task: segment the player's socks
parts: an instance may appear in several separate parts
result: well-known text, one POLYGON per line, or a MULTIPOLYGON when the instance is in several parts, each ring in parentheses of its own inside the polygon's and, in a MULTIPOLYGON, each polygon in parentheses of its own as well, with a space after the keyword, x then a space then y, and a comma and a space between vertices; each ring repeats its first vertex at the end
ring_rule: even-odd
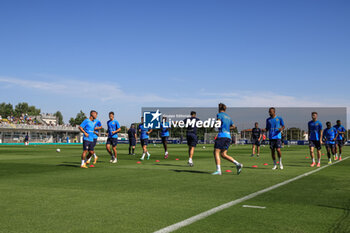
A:
POLYGON ((193 166, 193 162, 192 158, 189 158, 188 163, 188 165, 192 167, 193 166))
POLYGON ((276 160, 273 160, 274 165, 272 169, 272 170, 276 170, 277 169, 277 165, 276 160))
POLYGON ((147 160, 149 160, 151 155, 150 154, 147 150, 147 160))
POLYGON ((315 158, 312 158, 312 163, 315 163, 315 158))
POLYGON ((236 164, 237 174, 238 176, 241 172, 243 167, 243 164, 238 164, 237 166, 236 164))
POLYGON ((321 160, 322 159, 318 158, 318 162, 316 163, 320 164, 321 160))
POLYGON ((233 163, 237 166, 241 164, 237 161, 235 160, 234 160, 233 159, 233 163))
POLYGON ((140 159, 140 160, 144 160, 145 154, 146 153, 143 153, 141 158, 140 159))
POLYGON ((129 156, 131 153, 131 148, 129 146, 129 156))
POLYGON ((212 175, 221 175, 222 174, 221 171, 221 165, 216 165, 216 170, 213 174, 212 172, 212 175))
POLYGON ((279 167, 282 171, 284 168, 282 162, 282 158, 279 158, 279 167))
POLYGON ((134 154, 134 150, 136 149, 132 148, 132 154, 134 154))
POLYGON ((82 160, 81 163, 81 168, 88 168, 86 165, 85 160, 82 160))

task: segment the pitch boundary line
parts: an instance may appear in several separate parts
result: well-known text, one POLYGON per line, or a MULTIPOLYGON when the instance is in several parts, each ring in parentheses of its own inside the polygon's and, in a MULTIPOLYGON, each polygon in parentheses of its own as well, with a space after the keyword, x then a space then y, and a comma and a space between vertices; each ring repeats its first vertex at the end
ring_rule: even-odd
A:
POLYGON ((213 208, 209 210, 174 224, 156 231, 153 233, 167 233, 172 232, 186 226, 203 219, 218 212, 245 201, 280 187, 302 178, 310 175, 330 166, 334 165, 345 160, 349 158, 350 157, 346 157, 341 160, 342 161, 337 161, 331 164, 329 164, 311 171, 305 173, 290 179, 269 187, 256 192, 250 194, 238 199, 234 200, 213 208))

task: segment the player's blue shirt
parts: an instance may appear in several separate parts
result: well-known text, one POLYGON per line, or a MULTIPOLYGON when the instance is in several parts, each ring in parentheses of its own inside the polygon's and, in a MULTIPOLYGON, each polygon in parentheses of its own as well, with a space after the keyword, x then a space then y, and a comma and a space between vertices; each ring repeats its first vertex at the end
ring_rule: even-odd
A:
POLYGON ((161 137, 168 137, 169 135, 169 124, 168 122, 164 122, 164 124, 162 121, 161 126, 161 137))
POLYGON ((328 128, 324 129, 323 134, 324 139, 325 137, 326 143, 327 144, 335 144, 335 141, 334 140, 337 134, 337 130, 333 127, 329 128, 328 130, 328 128))
POLYGON ((322 123, 320 121, 316 121, 310 120, 308 124, 309 136, 309 140, 314 141, 319 141, 320 139, 320 134, 322 130, 322 123))
POLYGON ((83 140, 93 142, 94 122, 92 121, 88 118, 89 119, 85 119, 80 125, 89 136, 87 138, 85 135, 84 133, 83 140))
POLYGON ((275 118, 269 117, 266 121, 266 128, 269 132, 269 139, 282 139, 281 131, 279 129, 284 126, 284 122, 282 118, 278 116, 273 117, 275 118))
POLYGON ((221 120, 221 127, 219 129, 218 138, 229 138, 231 139, 230 131, 230 127, 234 124, 231 118, 228 114, 224 112, 221 112, 217 114, 217 119, 220 120, 221 120))
POLYGON ((333 126, 339 133, 337 139, 335 140, 343 140, 343 134, 340 134, 340 132, 346 132, 345 128, 343 127, 345 126, 339 125, 341 126, 336 125, 334 126, 333 126))
MULTIPOLYGON (((96 119, 93 121, 94 125, 94 129, 97 127, 101 127, 102 125, 100 121, 101 120, 96 119)), ((97 133, 96 135, 97 132, 98 134, 98 130, 93 130, 96 132, 95 134, 94 132, 93 135, 93 139, 97 139, 98 137, 97 133)))
POLYGON ((140 139, 148 139, 149 137, 150 136, 146 133, 150 130, 148 128, 144 127, 144 124, 140 124, 138 127, 138 129, 142 130, 141 131, 140 135, 140 139))
POLYGON ((108 134, 108 138, 118 138, 118 134, 116 133, 114 134, 111 132, 115 131, 120 128, 120 125, 118 121, 116 120, 109 120, 108 122, 107 120, 108 134))

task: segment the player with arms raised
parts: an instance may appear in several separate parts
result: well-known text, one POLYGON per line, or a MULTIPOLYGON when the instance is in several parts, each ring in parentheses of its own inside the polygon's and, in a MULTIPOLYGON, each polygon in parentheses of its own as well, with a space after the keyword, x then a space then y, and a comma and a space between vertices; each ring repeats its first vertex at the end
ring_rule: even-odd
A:
POLYGON ((274 164, 272 170, 276 170, 277 169, 277 165, 275 153, 277 150, 277 154, 279 158, 279 166, 281 170, 284 168, 282 162, 282 152, 281 154, 282 140, 281 142, 282 137, 281 133, 284 129, 285 127, 284 122, 282 118, 278 116, 276 116, 276 111, 274 107, 270 107, 272 108, 269 108, 269 113, 270 117, 266 120, 266 126, 265 130, 269 132, 269 138, 270 144, 271 154, 274 164))
POLYGON ((217 120, 221 121, 221 127, 219 128, 219 132, 215 140, 214 151, 214 155, 216 166, 216 171, 211 175, 220 175, 222 174, 221 169, 221 163, 220 156, 224 159, 228 160, 236 165, 237 173, 238 174, 240 174, 242 170, 243 166, 243 164, 241 164, 232 158, 231 156, 227 155, 227 151, 230 145, 231 139, 230 130, 235 128, 235 126, 231 118, 226 112, 226 105, 222 103, 220 103, 218 108, 219 112, 217 115, 217 120))
POLYGON ((309 166, 313 167, 316 165, 315 160, 314 152, 314 148, 318 149, 317 150, 317 156, 318 158, 317 167, 320 167, 321 157, 321 153, 322 137, 323 139, 322 133, 322 129, 323 127, 321 122, 317 120, 318 116, 317 112, 311 112, 312 120, 308 122, 308 131, 309 141, 310 155, 312 159, 312 164, 309 166))

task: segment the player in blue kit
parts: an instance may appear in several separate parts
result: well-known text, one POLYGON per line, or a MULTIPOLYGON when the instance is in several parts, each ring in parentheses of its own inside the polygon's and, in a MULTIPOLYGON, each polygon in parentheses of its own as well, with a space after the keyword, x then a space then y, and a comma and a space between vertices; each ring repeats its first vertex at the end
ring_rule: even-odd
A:
POLYGON ((149 135, 152 131, 152 129, 146 128, 144 125, 144 119, 145 118, 141 117, 141 124, 139 124, 138 128, 140 135, 141 146, 143 150, 143 153, 141 158, 140 159, 140 160, 144 160, 145 155, 147 154, 147 160, 151 159, 150 158, 150 154, 147 149, 148 142, 149 136, 149 135))
POLYGON ((165 121, 168 119, 165 117, 163 117, 161 124, 161 138, 162 142, 165 152, 164 158, 166 159, 168 158, 167 141, 170 134, 169 135, 169 131, 170 125, 169 127, 169 122, 165 121))
POLYGON ((113 163, 117 163, 117 149, 116 149, 118 142, 118 132, 121 130, 120 125, 118 121, 114 119, 114 112, 110 112, 109 115, 109 121, 107 121, 108 133, 108 138, 106 144, 106 148, 108 152, 111 156, 111 158, 110 162, 113 163), (112 152, 110 147, 111 147, 112 145, 113 152, 112 152))
POLYGON ((135 150, 137 138, 137 134, 136 131, 135 126, 133 123, 130 127, 130 129, 128 131, 129 147, 129 155, 135 155, 135 150))
MULTIPOLYGON (((95 148, 99 134, 99 130, 102 129, 102 125, 100 121, 101 120, 96 119, 93 121, 94 125, 94 132, 93 136, 94 142, 93 140, 94 144, 94 148, 95 148)), ((94 150, 93 158, 94 157, 94 161, 93 164, 96 164, 98 159, 98 157, 95 152, 94 150)), ((90 157, 88 156, 86 164, 90 164, 91 158, 93 157, 90 157)), ((90 165, 90 167, 95 167, 92 165, 90 165)), ((98 114, 99 113, 96 113, 96 118, 98 114)))
POLYGON ((277 168, 277 164, 276 160, 275 151, 277 151, 277 154, 279 158, 279 166, 282 171, 283 169, 281 149, 282 145, 282 140, 281 142, 282 137, 281 133, 284 129, 285 127, 284 122, 282 118, 278 116, 276 116, 276 111, 274 107, 269 108, 269 113, 270 117, 266 120, 266 126, 265 130, 269 132, 269 137, 271 153, 274 164, 274 166, 271 170, 276 170, 277 168))
POLYGON ((338 135, 338 131, 333 127, 332 127, 330 122, 327 122, 326 124, 327 128, 323 130, 323 139, 324 139, 327 151, 328 160, 328 164, 330 164, 332 163, 331 158, 331 152, 334 157, 335 153, 335 148, 336 140, 338 135))
POLYGON ((318 158, 317 167, 320 167, 321 158, 321 154, 322 136, 322 123, 316 119, 318 118, 318 112, 312 112, 311 117, 312 115, 312 120, 308 122, 308 133, 309 141, 310 155, 312 159, 312 164, 309 166, 313 167, 316 165, 315 161, 314 152, 314 148, 318 149, 317 150, 317 154, 318 158))
POLYGON ((196 117, 196 113, 195 111, 191 111, 190 116, 191 114, 191 117, 184 120, 184 124, 186 125, 188 124, 187 130, 186 132, 186 136, 188 148, 188 152, 189 156, 188 165, 192 167, 194 166, 193 160, 194 150, 196 146, 198 141, 197 134, 197 128, 196 123, 200 120, 196 117))
POLYGON ((216 166, 216 171, 211 175, 220 175, 222 174, 221 169, 221 163, 220 156, 224 159, 228 160, 236 165, 237 173, 238 174, 240 174, 242 170, 243 166, 243 165, 238 162, 233 158, 231 156, 227 155, 227 151, 230 145, 231 141, 231 137, 230 130, 235 128, 235 126, 231 118, 226 112, 226 105, 222 103, 220 103, 218 107, 219 112, 217 115, 217 120, 221 121, 221 127, 219 128, 219 132, 215 140, 214 151, 214 155, 216 166))
POLYGON ((96 119, 97 115, 97 111, 91 110, 90 113, 90 117, 86 119, 80 124, 79 129, 84 135, 83 138, 83 152, 81 158, 81 168, 87 168, 86 163, 86 157, 89 152, 89 157, 91 157, 94 153, 94 144, 93 140, 94 130, 94 122, 92 122, 96 119))
POLYGON ((334 160, 337 160, 338 158, 338 151, 339 153, 339 160, 343 159, 342 158, 342 148, 344 144, 345 140, 345 133, 346 131, 344 125, 343 127, 340 120, 337 120, 336 124, 337 125, 333 126, 337 131, 338 133, 338 137, 336 139, 335 153, 334 160))

